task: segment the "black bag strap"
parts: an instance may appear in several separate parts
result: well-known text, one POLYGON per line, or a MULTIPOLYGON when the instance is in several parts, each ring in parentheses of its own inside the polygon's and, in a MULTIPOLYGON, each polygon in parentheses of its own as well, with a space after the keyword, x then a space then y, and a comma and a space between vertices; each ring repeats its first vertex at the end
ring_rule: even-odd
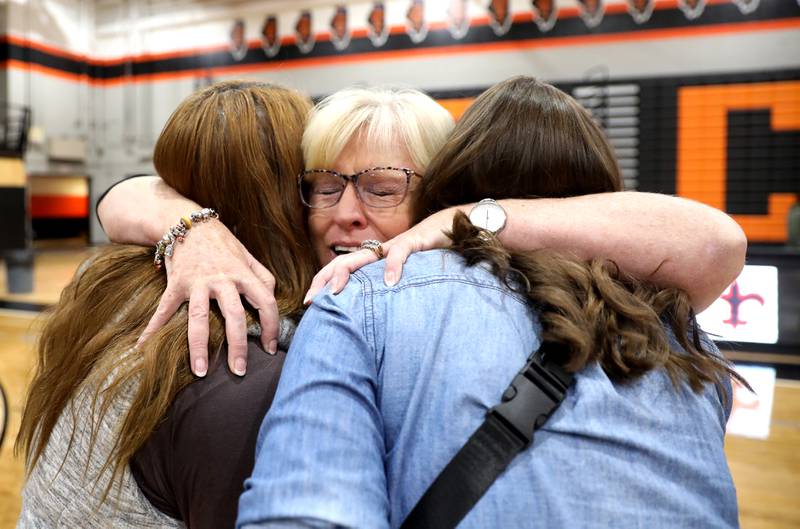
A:
POLYGON ((532 353, 523 369, 518 373, 503 394, 501 403, 490 409, 484 421, 433 482, 405 520, 400 529, 437 529, 454 528, 472 508, 517 455, 531 443, 535 429, 540 428, 563 400, 574 376, 564 370, 547 356, 549 351, 555 359, 563 358, 558 352, 559 345, 545 342, 536 352, 532 353))

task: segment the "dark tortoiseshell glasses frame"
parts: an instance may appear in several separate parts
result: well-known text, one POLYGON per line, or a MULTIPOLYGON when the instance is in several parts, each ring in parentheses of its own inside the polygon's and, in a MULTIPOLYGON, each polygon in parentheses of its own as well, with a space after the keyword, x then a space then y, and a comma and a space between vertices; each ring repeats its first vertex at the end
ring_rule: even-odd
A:
MULTIPOLYGON (((410 181, 413 176, 423 176, 415 171, 407 168, 401 168, 385 166, 380 166, 366 169, 354 174, 343 174, 336 171, 325 169, 314 169, 306 170, 299 174, 297 182, 301 200, 305 206, 314 209, 323 209, 335 206, 341 200, 348 183, 352 183, 358 198, 362 203, 370 207, 379 208, 385 208, 396 207, 404 201, 410 188, 410 181), (365 200, 364 195, 364 191, 359 185, 359 178, 366 174, 377 172, 378 171, 395 171, 405 173, 405 185, 402 194, 398 194, 394 201, 387 203, 376 203, 370 199, 365 200), (304 179, 309 175, 317 173, 327 174, 340 178, 343 185, 338 193, 330 195, 331 199, 324 205, 312 205, 309 199, 304 195, 303 188, 304 179)), ((367 193, 367 197, 371 196, 367 193)))

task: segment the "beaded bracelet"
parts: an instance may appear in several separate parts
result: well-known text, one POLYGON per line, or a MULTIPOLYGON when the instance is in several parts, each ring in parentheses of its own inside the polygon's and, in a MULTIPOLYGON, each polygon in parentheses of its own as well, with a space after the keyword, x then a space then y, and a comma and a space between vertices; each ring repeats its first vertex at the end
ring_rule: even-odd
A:
POLYGON ((196 212, 190 213, 188 217, 181 217, 180 222, 169 229, 165 235, 156 243, 155 247, 154 266, 159 270, 162 266, 163 262, 166 257, 171 257, 174 250, 174 244, 183 242, 188 231, 192 228, 193 224, 219 218, 218 212, 208 207, 196 212))

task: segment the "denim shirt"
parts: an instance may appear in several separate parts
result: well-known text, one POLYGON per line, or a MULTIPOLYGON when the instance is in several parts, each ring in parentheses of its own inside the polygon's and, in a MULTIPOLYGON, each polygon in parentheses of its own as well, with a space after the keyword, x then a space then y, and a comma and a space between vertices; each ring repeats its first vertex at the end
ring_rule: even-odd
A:
MULTIPOLYGON (((259 432, 256 465, 239 503, 238 527, 399 527, 432 481, 477 428, 540 341, 540 324, 528 303, 505 287, 483 266, 467 268, 459 257, 449 252, 433 251, 410 256, 398 285, 384 286, 382 261, 356 272, 341 294, 320 293, 302 321, 289 351, 274 402, 259 432)), ((676 389, 662 370, 653 371, 631 384, 614 384, 596 364, 581 370, 563 403, 460 524, 462 528, 511 527, 551 528, 572 527, 667 529, 690 527, 721 528, 738 527, 736 493, 722 448, 728 413, 720 393, 710 384, 698 395, 685 386, 676 389)))

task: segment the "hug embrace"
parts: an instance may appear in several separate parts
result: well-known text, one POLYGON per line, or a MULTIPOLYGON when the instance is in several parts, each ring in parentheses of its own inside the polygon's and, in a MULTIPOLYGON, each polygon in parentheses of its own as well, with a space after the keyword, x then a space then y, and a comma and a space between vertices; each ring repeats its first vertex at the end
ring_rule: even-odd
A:
MULTIPOLYGON (((697 326, 693 315, 712 303, 743 267, 746 240, 738 226, 722 212, 684 199, 624 191, 612 147, 591 117, 572 97, 532 77, 517 77, 499 83, 478 97, 457 123, 430 97, 411 89, 351 87, 316 104, 288 88, 251 82, 222 82, 191 95, 171 115, 154 148, 156 176, 129 179, 111 188, 97 209, 112 244, 83 263, 47 320, 16 446, 26 454, 28 474, 18 527, 408 527, 457 525, 461 527, 737 527, 736 494, 722 447, 735 371, 697 326), (468 506, 427 501, 438 477, 502 401, 506 390, 535 351, 545 369, 564 375, 560 404, 468 506), (153 267, 152 244, 169 231, 170 251, 157 247, 164 269, 153 267)), ((484 471, 480 458, 472 461, 476 474, 484 471)))

